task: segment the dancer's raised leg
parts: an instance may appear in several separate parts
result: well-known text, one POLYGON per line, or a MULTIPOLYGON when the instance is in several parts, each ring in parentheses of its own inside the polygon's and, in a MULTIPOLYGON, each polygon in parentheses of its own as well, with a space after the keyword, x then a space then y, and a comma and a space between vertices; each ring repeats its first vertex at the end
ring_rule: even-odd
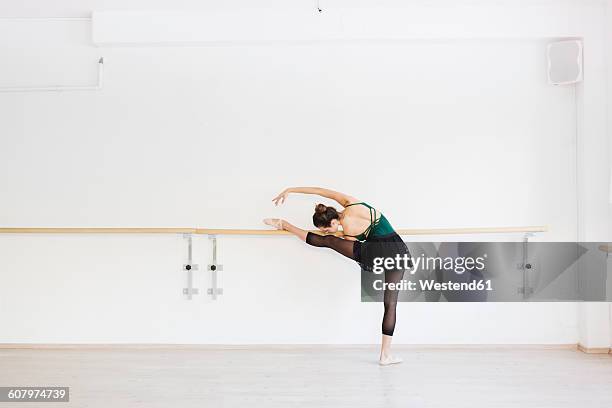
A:
POLYGON ((324 247, 329 248, 349 258, 354 260, 354 246, 356 241, 353 241, 340 238, 333 235, 321 235, 304 230, 296 227, 284 220, 278 219, 264 219, 264 223, 278 229, 287 231, 293 234, 310 245, 318 247, 324 247))

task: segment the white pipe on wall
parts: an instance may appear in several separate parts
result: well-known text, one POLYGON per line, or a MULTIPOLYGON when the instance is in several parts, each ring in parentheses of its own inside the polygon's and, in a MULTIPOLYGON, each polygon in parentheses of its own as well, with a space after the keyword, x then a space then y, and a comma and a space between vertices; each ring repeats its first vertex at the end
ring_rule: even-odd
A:
POLYGON ((91 21, 91 17, 63 17, 59 16, 57 17, 0 17, 0 22, 66 22, 91 21))
POLYGON ((9 92, 43 92, 72 91, 81 91, 98 90, 102 89, 103 83, 103 72, 104 60, 101 56, 98 61, 98 74, 97 81, 96 85, 86 86, 46 86, 24 87, 6 87, 0 88, 0 92, 6 93, 9 92))

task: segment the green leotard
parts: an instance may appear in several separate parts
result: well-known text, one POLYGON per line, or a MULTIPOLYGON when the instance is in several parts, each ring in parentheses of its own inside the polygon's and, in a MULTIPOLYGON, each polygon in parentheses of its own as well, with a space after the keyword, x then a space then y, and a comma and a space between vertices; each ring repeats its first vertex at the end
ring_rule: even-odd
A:
POLYGON ((377 219, 377 214, 376 209, 364 202, 359 202, 355 203, 349 204, 344 207, 356 205, 363 205, 367 207, 370 211, 370 224, 366 230, 362 233, 355 236, 344 234, 346 236, 355 238, 360 241, 364 241, 368 238, 377 237, 387 235, 393 233, 394 229, 384 215, 380 213, 380 218, 377 219))

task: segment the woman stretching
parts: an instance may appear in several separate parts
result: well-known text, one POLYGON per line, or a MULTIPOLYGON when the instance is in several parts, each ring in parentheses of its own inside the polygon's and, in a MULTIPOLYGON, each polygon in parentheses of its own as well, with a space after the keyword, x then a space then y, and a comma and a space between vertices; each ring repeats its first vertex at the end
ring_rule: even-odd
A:
MULTIPOLYGON (((339 212, 333 207, 329 207, 322 204, 317 204, 313 218, 313 223, 319 230, 328 235, 320 235, 299 228, 281 219, 265 219, 263 222, 278 229, 288 231, 307 243, 313 246, 329 248, 359 263, 363 269, 371 271, 374 258, 383 257, 395 258, 397 254, 402 256, 409 253, 405 244, 384 216, 371 206, 348 195, 322 188, 312 187, 296 187, 286 189, 272 200, 276 205, 284 203, 290 193, 314 194, 334 200, 345 209, 339 212)), ((396 321, 396 309, 398 294, 398 290, 389 290, 385 284, 384 297, 384 313, 382 323, 382 343, 379 363, 383 366, 402 362, 402 360, 391 355, 390 349, 396 321)), ((385 283, 399 283, 403 276, 403 269, 385 270, 385 283)))

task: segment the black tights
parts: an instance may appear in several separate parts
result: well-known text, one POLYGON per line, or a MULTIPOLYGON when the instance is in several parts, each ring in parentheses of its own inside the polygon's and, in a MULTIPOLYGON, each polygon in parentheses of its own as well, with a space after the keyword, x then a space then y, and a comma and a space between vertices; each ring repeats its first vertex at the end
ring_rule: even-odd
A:
MULTIPOLYGON (((356 255, 354 250, 355 245, 360 245, 359 241, 353 241, 344 239, 331 235, 320 235, 309 232, 306 237, 306 243, 313 246, 329 248, 359 263, 360 259, 355 259, 356 255)), ((396 309, 399 290, 393 290, 385 289, 383 298, 384 304, 384 313, 382 323, 382 332, 384 335, 393 336, 396 320, 396 309)), ((403 276, 403 271, 399 270, 385 271, 385 283, 399 283, 403 276)))

